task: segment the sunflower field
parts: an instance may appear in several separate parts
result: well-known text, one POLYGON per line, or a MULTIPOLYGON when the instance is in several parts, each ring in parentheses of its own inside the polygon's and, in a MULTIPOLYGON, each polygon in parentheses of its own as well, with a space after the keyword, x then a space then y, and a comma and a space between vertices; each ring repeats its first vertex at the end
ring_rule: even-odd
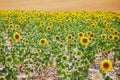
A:
POLYGON ((46 78, 53 76, 55 78, 51 80, 119 80, 120 76, 120 13, 116 12, 94 11, 89 11, 55 12, 47 12, 33 11, 11 10, 0 10, 0 80, 50 80, 46 78), (93 69, 97 69, 99 73, 99 74, 92 76, 92 72, 90 72, 91 67, 93 69), (111 72, 112 70, 115 74, 116 78, 111 77, 111 76, 107 74, 111 72), (22 74, 26 75, 19 78, 22 74))

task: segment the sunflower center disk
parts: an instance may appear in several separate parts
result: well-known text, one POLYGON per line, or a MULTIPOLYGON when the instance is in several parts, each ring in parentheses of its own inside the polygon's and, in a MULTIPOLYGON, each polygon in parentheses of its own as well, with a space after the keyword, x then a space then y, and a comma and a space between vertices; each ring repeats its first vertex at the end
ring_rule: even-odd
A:
POLYGON ((79 34, 79 36, 82 36, 82 34, 79 34))
POLYGON ((18 39, 19 39, 19 35, 15 35, 15 38, 18 39))
POLYGON ((83 39, 83 42, 86 43, 87 43, 87 39, 83 39))
POLYGON ((41 43, 45 43, 45 41, 43 40, 41 40, 41 43))
POLYGON ((104 63, 103 66, 104 68, 108 68, 109 66, 109 64, 108 63, 104 63))

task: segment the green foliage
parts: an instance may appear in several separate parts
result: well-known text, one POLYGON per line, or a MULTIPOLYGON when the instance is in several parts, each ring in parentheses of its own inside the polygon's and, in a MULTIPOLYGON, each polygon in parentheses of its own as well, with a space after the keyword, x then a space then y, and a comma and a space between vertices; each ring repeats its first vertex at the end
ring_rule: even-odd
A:
MULTIPOLYGON (((105 12, 98 12, 100 11, 92 12, 87 11, 73 12, 49 12, 27 11, 18 11, 20 10, 8 11, 0 10, 0 61, 0 65, 2 65, 6 67, 4 69, 0 71, 0 73, 4 73, 8 74, 5 78, 8 80, 12 79, 17 80, 17 75, 20 71, 15 67, 18 67, 22 66, 25 74, 26 74, 31 78, 29 74, 35 72, 33 71, 37 71, 39 75, 40 74, 50 66, 53 67, 57 68, 57 72, 59 76, 58 76, 60 80, 76 80, 74 79, 81 80, 86 80, 86 78, 88 74, 88 70, 90 67, 90 63, 91 65, 94 61, 96 53, 97 55, 100 51, 102 52, 111 50, 115 52, 116 53, 114 57, 116 59, 120 60, 120 38, 120 18, 119 13, 105 12), (83 36, 89 38, 89 43, 86 45, 84 45, 79 41, 83 39, 77 34, 81 32, 85 35, 83 36), (16 31, 17 32, 19 33, 21 38, 20 41, 16 42, 17 41, 12 38, 16 31), (41 46, 40 41, 41 37, 47 40, 46 44, 41 46), (108 37, 110 34, 113 37, 117 36, 117 38, 115 39, 111 39, 108 37), (30 68, 30 65, 35 65, 35 69, 34 70, 30 68), (51 30, 48 30, 47 26, 51 26, 51 30), (70 40, 67 35, 71 35, 72 37, 70 40), (106 34, 106 38, 102 37, 100 37, 104 35, 102 34, 106 34), (110 31, 111 28, 115 29, 113 30, 115 31, 110 31), (59 39, 56 39, 57 34, 59 37, 59 39), (107 27, 109 31, 104 30, 106 29, 107 27), (11 43, 8 45, 7 41, 11 43), (14 25, 11 28, 10 25, 14 25), (87 32, 91 32, 88 35, 87 32), (117 32, 117 34, 114 33, 117 32), (4 34, 6 33, 7 35, 4 34), (73 72, 68 72, 71 71, 73 72)), ((108 80, 108 77, 105 79, 108 80)))

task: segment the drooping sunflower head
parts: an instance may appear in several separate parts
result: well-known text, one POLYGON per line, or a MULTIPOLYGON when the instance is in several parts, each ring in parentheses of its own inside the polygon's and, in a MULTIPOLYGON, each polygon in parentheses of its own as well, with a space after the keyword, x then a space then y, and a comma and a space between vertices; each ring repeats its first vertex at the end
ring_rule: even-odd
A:
POLYGON ((47 39, 46 39, 43 38, 39 40, 39 44, 41 45, 45 45, 47 43, 47 39))
POLYGON ((20 41, 21 37, 19 33, 15 32, 13 36, 13 38, 16 42, 20 41))
POLYGON ((80 41, 81 44, 84 45, 88 45, 90 42, 89 38, 85 37, 82 37, 80 41))
POLYGON ((100 66, 101 70, 106 72, 111 70, 112 68, 112 62, 109 60, 104 60, 100 62, 100 66))

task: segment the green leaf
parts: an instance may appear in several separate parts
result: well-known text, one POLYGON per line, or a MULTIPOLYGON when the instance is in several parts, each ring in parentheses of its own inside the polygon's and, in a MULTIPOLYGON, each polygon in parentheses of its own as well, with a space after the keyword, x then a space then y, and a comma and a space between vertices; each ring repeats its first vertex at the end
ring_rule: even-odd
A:
POLYGON ((81 76, 80 76, 79 75, 78 80, 86 80, 86 78, 81 76))
POLYGON ((107 80, 113 80, 108 76, 104 79, 107 80))

